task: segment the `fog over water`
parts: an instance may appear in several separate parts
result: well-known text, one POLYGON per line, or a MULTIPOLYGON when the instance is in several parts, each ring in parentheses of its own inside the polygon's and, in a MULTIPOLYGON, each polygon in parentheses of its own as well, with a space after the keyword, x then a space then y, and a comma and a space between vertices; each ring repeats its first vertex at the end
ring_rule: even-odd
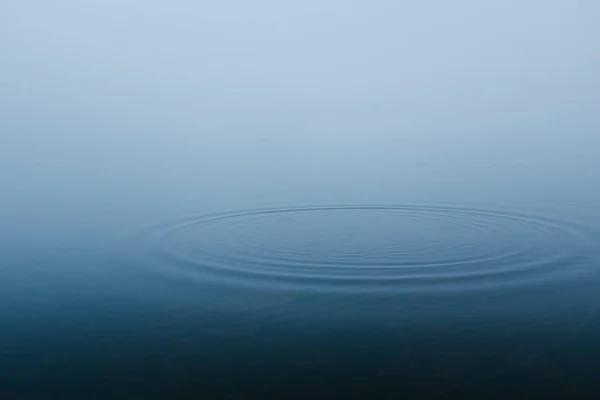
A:
POLYGON ((600 282, 600 98, 599 3, 591 0, 425 1, 223 1, 219 2, 106 0, 3 0, 0 5, 0 340, 0 398, 201 398, 205 399, 362 398, 595 398, 600 392, 595 376, 600 364, 597 286, 600 282))

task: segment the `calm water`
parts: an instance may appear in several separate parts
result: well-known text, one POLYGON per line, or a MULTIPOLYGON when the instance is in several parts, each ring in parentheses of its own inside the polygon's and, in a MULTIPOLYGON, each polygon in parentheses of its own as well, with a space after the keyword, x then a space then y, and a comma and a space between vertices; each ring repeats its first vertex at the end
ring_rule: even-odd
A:
POLYGON ((464 0, 450 5, 383 1, 375 5, 349 4, 332 0, 284 4, 262 0, 251 5, 236 1, 210 6, 191 2, 81 2, 69 0, 54 3, 5 1, 0 6, 0 277, 0 398, 5 399, 327 399, 600 398, 600 179, 599 54, 597 48, 599 6, 592 1, 531 0, 486 4, 464 0))

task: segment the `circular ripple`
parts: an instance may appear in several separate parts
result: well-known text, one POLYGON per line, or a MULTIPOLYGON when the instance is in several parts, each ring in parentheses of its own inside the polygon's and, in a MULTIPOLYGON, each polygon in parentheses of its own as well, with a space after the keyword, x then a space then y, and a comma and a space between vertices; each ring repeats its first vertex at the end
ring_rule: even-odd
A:
POLYGON ((584 257, 591 242, 586 232, 573 224, 523 214, 451 207, 391 206, 330 206, 257 210, 202 216, 168 224, 153 230, 151 247, 171 273, 174 265, 180 266, 179 271, 207 279, 261 285, 318 286, 330 289, 369 287, 376 289, 390 288, 394 290, 459 290, 499 288, 527 283, 544 282, 585 271, 584 257))

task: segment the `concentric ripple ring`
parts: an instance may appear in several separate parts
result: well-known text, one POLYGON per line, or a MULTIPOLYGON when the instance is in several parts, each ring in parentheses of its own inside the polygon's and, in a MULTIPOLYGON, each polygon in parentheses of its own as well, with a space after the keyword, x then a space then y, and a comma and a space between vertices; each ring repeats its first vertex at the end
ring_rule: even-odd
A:
POLYGON ((269 287, 322 288, 333 290, 368 288, 389 290, 446 291, 504 288, 527 284, 543 283, 585 273, 589 268, 584 259, 594 241, 583 227, 576 224, 528 214, 455 207, 423 206, 348 205, 251 210, 187 218, 152 229, 147 237, 154 258, 170 273, 178 272, 191 278, 269 287))

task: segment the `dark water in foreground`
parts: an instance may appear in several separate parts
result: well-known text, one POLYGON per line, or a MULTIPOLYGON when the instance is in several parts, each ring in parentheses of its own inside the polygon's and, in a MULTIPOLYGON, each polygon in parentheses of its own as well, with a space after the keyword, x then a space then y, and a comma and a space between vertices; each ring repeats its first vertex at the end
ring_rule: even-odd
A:
POLYGON ((228 399, 334 398, 360 397, 389 398, 588 398, 600 392, 597 376, 600 363, 598 294, 600 255, 598 220, 579 212, 547 214, 525 210, 413 204, 399 205, 365 205, 357 204, 269 208, 190 215, 161 222, 99 229, 66 238, 31 233, 32 243, 15 243, 4 256, 2 303, 2 369, 0 390, 6 398, 175 398, 228 399))

